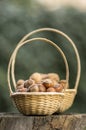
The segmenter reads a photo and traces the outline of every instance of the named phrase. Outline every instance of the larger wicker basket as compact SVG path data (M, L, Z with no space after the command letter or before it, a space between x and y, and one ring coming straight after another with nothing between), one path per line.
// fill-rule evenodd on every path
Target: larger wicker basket
M25 115L48 115L52 114L56 112L60 113L65 111L66 110L73 104L74 99L77 92L78 84L79 82L81 69L80 64L80 60L78 52L75 45L71 39L64 33L58 30L50 28L43 28L36 30L28 34L19 42L12 55L9 62L8 69L7 77L8 81L9 91L10 91L10 95L12 98L14 103L19 111ZM12 80L15 90L16 88L16 82L14 72L15 61L17 53L21 46L22 46L27 43L31 43L32 41L41 40L39 41L44 41L55 47L61 54L63 58L65 64L66 70L66 81L69 82L69 70L67 61L65 56L63 52L55 43L48 39L44 38L34 38L27 40L27 38L34 34L43 31L50 31L54 32L63 36L70 42L73 47L75 51L77 62L77 75L74 89L68 89L70 88L65 89L65 91L61 93L47 92L29 92L31 93L23 92L13 92L12 90L10 76L12 76Z

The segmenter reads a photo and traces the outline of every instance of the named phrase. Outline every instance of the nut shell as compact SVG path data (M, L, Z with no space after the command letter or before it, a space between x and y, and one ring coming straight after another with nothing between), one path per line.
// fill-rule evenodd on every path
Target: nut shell
M29 87L29 81L27 79L24 83L24 87L27 88Z
M58 74L54 73L48 73L48 78L52 80L54 80L58 82L59 82L60 78Z
M59 83L62 84L63 88L65 89L69 87L69 86L66 80L60 80Z
M36 72L37 73L33 73L30 77L31 79L35 81L35 83L37 83L41 82L42 76L41 78L41 74Z
M31 85L28 89L27 91L32 92L39 92L39 88L37 84L33 85Z
M43 79L47 79L48 78L48 74L46 74L40 73L43 81Z
M57 81L53 80L54 87L55 86L59 83Z
M25 87L18 89L17 88L16 92L27 92L27 88L23 88Z
M54 84L52 80L50 79L46 79L42 81L42 83L46 88L53 87L54 87Z
M21 79L17 81L17 86L19 86L23 84L24 84L24 80L22 79Z
M24 87L23 83L22 85L17 86L16 89L20 89L24 88Z
M51 87L52 88L49 88L48 87L47 92L56 92L55 88Z
M27 88L33 84L35 84L35 81L31 79L27 80L24 82L24 87Z
M62 92L64 89L62 85L60 84L54 87L57 93L58 92Z
M46 92L46 87L44 85L40 84L38 84L39 90L39 92Z

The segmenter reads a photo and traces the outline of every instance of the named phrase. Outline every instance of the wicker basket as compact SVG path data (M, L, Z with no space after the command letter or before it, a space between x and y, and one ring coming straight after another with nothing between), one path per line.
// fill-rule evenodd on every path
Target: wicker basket
M17 108L22 114L27 115L50 115L56 112L60 113L63 112L69 108L73 103L75 96L77 92L78 84L79 82L81 69L80 64L80 60L78 52L74 43L73 42L67 35L60 31L55 29L49 28L42 28L37 30L36 30L28 34L19 42L12 55L10 59L8 67L8 71L7 75L8 83L10 94L11 98L12 96L13 101ZM55 43L48 39L44 38L34 38L27 40L27 38L34 34L43 31L50 31L61 35L65 37L72 45L75 51L76 56L77 60L77 76L74 89L72 89L66 88L63 93L53 92L19 92L13 92L11 88L11 82L10 78L12 78L12 80L15 90L16 88L16 82L14 73L15 69L14 70L16 56L18 51L24 44L33 42L34 41L41 40L39 41L44 41L55 47L61 54L65 64L66 70L66 81L69 82L69 70L67 61L65 56L63 52Z

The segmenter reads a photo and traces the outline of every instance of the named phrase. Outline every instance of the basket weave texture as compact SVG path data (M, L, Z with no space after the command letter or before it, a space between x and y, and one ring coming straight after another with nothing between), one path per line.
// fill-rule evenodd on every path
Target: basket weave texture
M80 78L80 74L81 70L80 61L79 55L76 47L73 41L64 33L56 29L50 28L40 28L42 29L38 29L34 31L33 31L22 38L20 42L19 42L11 56L8 66L8 71L7 76L8 84L10 95L15 105L20 112L25 115L50 115L56 112L61 113L65 111L71 107L74 101L76 93L77 93L78 86ZM76 55L77 63L77 73L75 85L73 89L66 88L64 91L65 92L58 93L60 92L14 92L12 91L11 82L11 78L14 87L16 90L16 84L15 75L14 70L15 72L15 61L18 50L25 44L30 43L34 41L41 40L39 41L44 41L49 44L55 47L61 54L65 64L66 70L66 78L67 84L69 81L69 69L68 65L67 60L63 51L58 47L59 46L50 40L45 38L38 37L40 38L34 38L27 40L30 36L36 33L42 32L46 31L50 31L61 35L66 38L73 47Z

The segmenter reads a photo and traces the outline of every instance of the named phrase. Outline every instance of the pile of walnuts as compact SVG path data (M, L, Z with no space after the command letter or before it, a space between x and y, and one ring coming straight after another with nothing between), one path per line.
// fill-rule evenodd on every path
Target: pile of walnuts
M25 81L21 79L17 81L16 92L63 92L66 87L67 89L67 84L66 80L60 80L59 75L55 73L50 73L46 74L36 73L38 72L34 73L30 76L28 80L25 80Z

